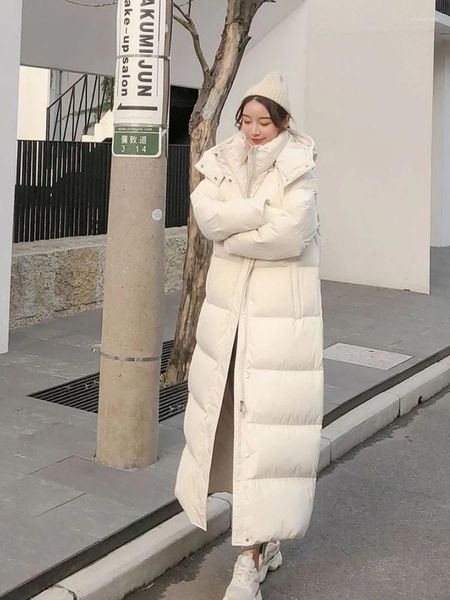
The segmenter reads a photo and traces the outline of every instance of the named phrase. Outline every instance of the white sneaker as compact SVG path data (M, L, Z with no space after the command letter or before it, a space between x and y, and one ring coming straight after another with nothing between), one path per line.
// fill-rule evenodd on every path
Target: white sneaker
M259 574L252 556L250 553L246 552L239 555L234 567L233 576L231 581L225 592L224 600L262 600L262 596L259 587Z
M262 552L259 559L259 565L260 583L264 582L268 571L274 571L282 565L282 555L280 549L280 542L279 541L275 542L268 542L263 545Z

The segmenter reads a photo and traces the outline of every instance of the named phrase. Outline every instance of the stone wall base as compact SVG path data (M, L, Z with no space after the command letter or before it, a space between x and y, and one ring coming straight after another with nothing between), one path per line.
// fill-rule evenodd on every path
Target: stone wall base
M10 327L14 328L64 315L69 315L101 306L103 298L104 269L106 250L106 235L66 238L45 241L18 243L13 245L10 311ZM183 266L187 240L186 227L166 229L165 252L165 294L181 290Z

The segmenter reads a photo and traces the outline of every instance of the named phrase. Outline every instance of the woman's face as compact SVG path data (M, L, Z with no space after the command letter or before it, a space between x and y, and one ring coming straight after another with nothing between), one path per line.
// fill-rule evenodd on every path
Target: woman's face
M261 145L271 141L280 133L278 127L274 124L266 107L256 100L250 100L245 106L243 110L241 129L249 142L254 145Z

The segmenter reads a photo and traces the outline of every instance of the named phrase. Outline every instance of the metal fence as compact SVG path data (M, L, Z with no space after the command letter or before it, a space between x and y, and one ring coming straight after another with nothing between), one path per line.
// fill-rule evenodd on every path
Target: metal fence
M81 140L81 135L88 133L89 128L100 122L101 118L107 111L112 109L114 78L100 75L85 74L51 104L47 109L46 139L53 141L74 141Z
M111 143L61 142L19 140L18 145L13 236L15 242L32 241L75 236L94 235L106 233L107 229L111 160ZM166 227L186 225L189 202L189 146L169 146L168 161L166 213Z
M185 145L169 145L168 156L167 178L166 199L166 215L165 217L166 227L185 226L187 222L190 198L189 181L189 171L190 157L189 146Z
M440 12L450 16L450 0L436 0L436 10Z

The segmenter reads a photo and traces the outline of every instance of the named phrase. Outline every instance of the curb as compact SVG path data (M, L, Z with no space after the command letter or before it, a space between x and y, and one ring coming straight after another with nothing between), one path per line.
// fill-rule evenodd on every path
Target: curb
M184 512L175 516L36 596L32 600L122 600L127 594L150 583L160 575L228 530L231 525L232 494L217 493L207 497L208 525L206 532L190 524ZM450 357L446 357L397 385L365 402L322 429L322 434L318 473L347 452L420 404L433 397L450 384Z
M207 506L207 533L189 522L184 512L178 514L85 568L61 581L56 585L34 597L34 600L121 600L129 593L149 583L164 572L228 530L231 525L231 495L226 493L217 493L208 497Z

